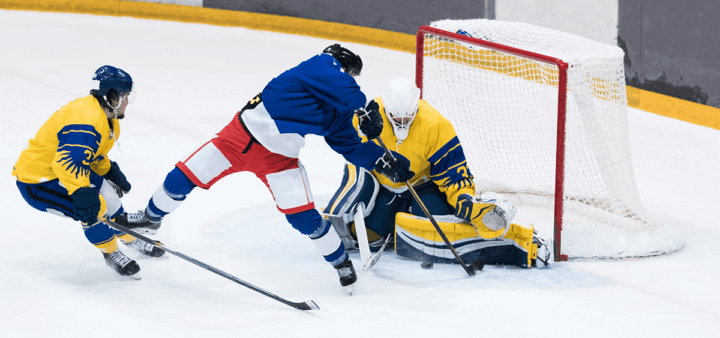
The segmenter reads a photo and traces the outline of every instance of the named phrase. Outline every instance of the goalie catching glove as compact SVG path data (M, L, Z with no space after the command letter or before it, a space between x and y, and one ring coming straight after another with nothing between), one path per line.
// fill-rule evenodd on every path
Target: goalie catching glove
M370 140L379 137L383 129L383 120L379 110L379 105L372 99L365 108L361 108L355 111L355 113L359 119L359 130Z
M515 207L510 200L493 192L487 192L482 195L480 200L478 201L472 196L468 194L463 194L458 197L456 208L456 216L463 219L481 229L486 228L491 231L504 231L509 226L517 211Z
M387 177L394 182L399 183L405 182L415 176L414 172L410 170L410 161L402 155L391 150L390 152L394 160L388 157L388 153L383 154L375 163L375 170Z

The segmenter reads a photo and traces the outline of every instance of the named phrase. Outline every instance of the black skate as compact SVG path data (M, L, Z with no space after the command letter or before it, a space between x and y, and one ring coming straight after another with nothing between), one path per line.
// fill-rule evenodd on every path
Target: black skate
M139 265L133 260L125 255L118 249L111 253L103 253L105 260L107 265L112 268L122 276L131 276L137 273L140 269Z
M335 267L338 273L340 280L341 286L346 287L352 286L357 280L357 275L353 266L352 262L348 256L344 262Z
M116 223L138 232L138 233L152 235L156 234L157 231L161 225L162 219L157 220L153 220L148 217L142 209L136 213L123 213L117 216L115 220Z
M140 239L136 239L130 242L122 242L127 246L145 255L152 257L160 257L165 254L165 250L161 249ZM158 241L155 242L161 245L163 244Z

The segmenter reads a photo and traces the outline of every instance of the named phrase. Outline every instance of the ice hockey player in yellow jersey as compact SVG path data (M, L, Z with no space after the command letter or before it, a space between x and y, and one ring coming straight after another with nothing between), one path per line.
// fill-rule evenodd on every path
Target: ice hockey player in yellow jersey
M113 218L124 211L120 198L131 190L131 185L116 162L110 161L108 154L120 136L120 119L124 118L127 106L134 96L134 84L130 75L121 69L110 66L102 66L93 75L94 86L89 95L72 101L50 116L24 150L13 168L12 174L16 179L19 190L26 202L35 209L60 216L72 218L81 222L86 238L102 252L107 265L122 275L134 275L141 269L136 262L123 254L116 241L116 237L129 247L151 257L163 256L164 251L122 232L114 230L98 220Z
M510 200L492 192L486 192L477 198L472 175L464 154L462 146L451 123L424 100L420 99L420 91L410 79L399 78L391 80L380 96L367 104L366 111L378 110L383 119L381 138L388 148L406 157L411 163L410 170L416 174L408 181L416 191L423 203L438 222L464 261L473 261L479 258L487 264L502 264L530 267L540 262L543 267L548 262L550 254L548 241L535 237L532 225L522 225L511 223L516 211ZM394 240L396 255L425 262L451 263L455 260L432 225L403 182L394 182L374 171L368 171L348 163L345 167L344 177L340 187L323 212L324 217L330 220L348 247L357 247L353 219L360 203L365 207L364 218L372 251L377 250L388 236Z

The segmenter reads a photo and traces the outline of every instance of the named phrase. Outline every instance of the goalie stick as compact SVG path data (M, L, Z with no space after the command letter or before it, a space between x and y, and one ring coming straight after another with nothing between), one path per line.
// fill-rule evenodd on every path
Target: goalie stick
M392 235L392 233L385 238L381 247L375 254L371 254L364 219L364 204L360 203L356 211L354 218L356 232L358 243L363 269L363 271L368 271L377 263L385 249Z
M462 260L459 255L424 204L421 200L419 196L409 182L405 180L405 184L412 195L445 243L450 249L460 264L470 276L474 276L476 270L481 271L484 265L483 259L478 259L468 266ZM392 165L396 165L395 159L380 137L375 139L386 153L390 160Z
M122 231L148 243L178 257L232 281L280 302L287 305L300 310L319 310L319 308L315 302L311 300L303 302L297 303L289 301L262 289L211 266L171 249L140 234L126 227L109 220L101 220L106 224L120 231Z
M356 232L358 243L358 247L364 271L368 271L368 266L367 264L370 259L371 255L369 246L369 242L364 221L364 215L365 209L363 203L359 203L359 204L355 213L354 220Z
M366 271L370 270L378 261L379 260L392 236L392 234L389 234L385 239L380 249L368 259L368 261L364 263L363 270Z

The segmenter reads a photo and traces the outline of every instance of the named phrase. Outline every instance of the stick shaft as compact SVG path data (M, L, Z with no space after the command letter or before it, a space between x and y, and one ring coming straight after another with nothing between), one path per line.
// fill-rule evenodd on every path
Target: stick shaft
M423 211L437 231L445 243L450 249L458 261L462 266L467 273L471 276L475 275L474 271L466 266L460 257L460 256L454 248L429 211L421 200L419 196L407 180L405 183L408 189L411 193L413 197L420 206ZM376 138L376 139L389 158L393 165L397 165L395 159L390 152L380 137Z
M214 273L266 296L274 299L285 304L301 310L305 310L320 309L312 300L300 303L295 303L282 298L231 275L221 270L197 260L193 258L171 249L126 227L109 220L102 220L105 224L118 230L129 234L154 246L164 250L169 253Z

